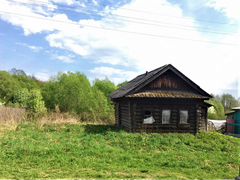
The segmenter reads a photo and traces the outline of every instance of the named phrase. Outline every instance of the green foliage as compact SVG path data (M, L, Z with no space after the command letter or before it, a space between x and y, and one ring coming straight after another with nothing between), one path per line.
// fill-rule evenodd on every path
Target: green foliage
M31 77L20 75L13 75L13 78L17 80L22 89L23 88L27 88L28 90L33 89L39 89L40 87L40 85L38 81L34 79L31 78Z
M4 71L0 71L0 99L2 99L7 105L10 104L14 103L13 100L14 100L14 96L20 92L17 92L21 89L25 89L29 90L34 89L39 89L39 85L36 80L34 80L30 77L26 76L26 75L23 71L19 70L17 70L17 72L13 75L12 75L9 73Z
M211 119L225 119L225 112L227 112L232 109L232 108L240 105L240 102L231 95L229 94L224 94L220 96L219 95L215 96L210 101L209 99L209 103L213 105L213 106L208 109L208 118Z
M223 94L220 98L221 101L225 109L225 111L227 111L231 110L231 108L235 107L240 105L237 99L235 99L232 95L228 94Z
M0 178L7 179L54 179L58 178L65 179L83 179L87 178L96 179L117 179L217 179L232 179L238 175L238 162L240 144L239 139L215 133L203 133L195 136L190 134L137 134L127 133L122 131L118 132L112 126L96 125L46 125L40 128L33 124L22 124L16 131L12 131L0 138Z
M30 93L28 89L24 88L19 90L15 93L13 100L13 103L17 106L19 106L23 108L28 108L28 102L30 98Z
M110 93L113 84L107 81L97 81L92 88L89 81L86 76L80 73L68 73L64 74L59 74L57 78L53 80L48 82L44 85L42 89L44 100L48 109L54 110L58 106L62 112L69 112L75 114L79 116L81 120L86 121L94 121L101 120L107 122L113 120L113 110L112 106L108 100L104 93ZM108 86L105 89L104 85Z
M21 87L19 82L12 76L7 72L3 71L0 71L0 100L1 98L4 102L8 103L12 101L13 97L17 90Z
M44 83L39 82L33 77L27 76L23 70L11 69L11 74L4 71L0 72L0 94L1 104L12 105L12 106L24 108L33 114L36 113L36 115L43 114L46 112L45 104L48 110L53 111L58 108L62 112L68 112L78 116L81 120L88 121L100 121L109 122L114 120L114 110L110 100L109 96L116 88L114 84L108 80L96 80L92 87L86 76L80 73L71 73L59 74L56 78Z
M114 111L113 107L110 103L108 99L102 91L101 91L97 88L93 87L94 101L94 108L96 116L97 116L96 119L99 119L106 122L111 122L114 118Z
M213 106L208 109L208 118L211 119L221 119L221 120L225 119L224 107L223 107L222 103L218 100L214 98L213 98L208 101L208 102L213 105Z
M91 87L90 83L86 77L85 75L78 73L69 73L67 74L62 74L59 78L59 89L58 94L59 92L59 106L61 110L70 112L74 112L78 114L85 112L90 112L93 98L93 95L91 91Z
M43 100L43 98L41 94L41 91L37 89L34 89L29 91L29 98L27 104L27 109L30 109L30 111L38 115L45 114L46 112L45 104Z
M58 100L59 92L58 94L59 87L59 83L55 80L51 80L49 81L43 85L42 90L43 99L44 99L46 106L49 110L54 110L59 104Z
M46 113L46 109L45 106L41 93L41 91L37 89L35 89L29 90L25 88L23 89L18 90L14 96L14 100L13 101L14 105L27 109L30 112L37 115L41 115Z
M100 80L96 79L94 83L94 86L92 86L98 89L102 92L103 92L105 96L109 98L110 94L116 90L117 88L111 81L107 79L103 80Z
M114 92L117 88L111 81L107 79L103 80L97 80L99 79L95 80L93 87L93 91L95 95L95 99L98 106L97 110L101 117L99 118L101 119L105 119L108 121L114 119L114 108L111 101L110 96L110 94ZM102 111L102 115L101 113Z
M0 101L0 106L4 105L5 103L1 98Z

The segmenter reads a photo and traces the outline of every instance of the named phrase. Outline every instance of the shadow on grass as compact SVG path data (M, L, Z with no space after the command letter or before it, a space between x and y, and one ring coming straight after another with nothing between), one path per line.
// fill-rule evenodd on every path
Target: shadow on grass
M117 132L120 130L114 125L101 125L87 124L89 125L85 125L85 132L93 134L106 134L108 132Z

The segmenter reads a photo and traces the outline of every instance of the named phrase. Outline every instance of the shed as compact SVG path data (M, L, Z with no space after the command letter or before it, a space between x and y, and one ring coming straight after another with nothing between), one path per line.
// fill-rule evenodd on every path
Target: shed
M130 81L124 86L120 88L111 94L111 98L114 103L115 109L115 117L117 126L130 132L160 132L158 133L173 132L196 133L200 131L207 131L207 110L210 105L203 101L210 99L212 96L206 92L182 73L170 64L169 64L138 76Z
M231 111L227 113L225 113L227 116L227 133L231 133L235 134L240 135L240 107L233 107Z

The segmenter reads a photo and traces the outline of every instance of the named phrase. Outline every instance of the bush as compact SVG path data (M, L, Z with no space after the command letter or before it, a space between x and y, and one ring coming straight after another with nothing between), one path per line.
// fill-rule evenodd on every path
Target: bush
M14 96L14 100L13 101L14 105L19 107L27 109L30 113L37 115L37 116L42 115L46 113L46 109L45 106L41 93L41 91L37 89L30 90L26 89L20 89L19 92L18 90Z
M10 73L4 71L0 71L0 105L3 104L10 106L24 108L32 115L37 116L44 114L46 112L46 108L50 111L56 111L57 108L61 112L67 112L77 116L84 121L99 121L108 122L113 120L114 114L112 103L109 96L117 87L110 80L96 80L92 87L88 79L84 74L78 73L64 73L47 82L40 82L35 79L26 75L22 70L13 69Z
M69 73L71 72L63 74L59 74L57 78L50 81L45 84L42 90L44 99L46 103L47 108L54 110L58 106L61 112L69 112L78 116L81 120L86 121L95 121L102 120L100 121L108 122L113 119L113 109L110 103L110 98L109 101L105 93L109 93L113 90L106 90L108 87L105 88L100 82L100 81L92 87L89 81L86 76L80 73ZM102 92L103 88L106 91Z
M1 98L4 102L8 103L11 102L13 97L17 90L21 87L18 81L12 77L9 73L2 71L0 71L0 100Z

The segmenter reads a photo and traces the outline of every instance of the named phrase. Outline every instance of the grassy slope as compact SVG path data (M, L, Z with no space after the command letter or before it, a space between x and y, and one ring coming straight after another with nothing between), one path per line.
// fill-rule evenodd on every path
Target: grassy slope
M232 178L237 175L237 161L239 157L239 139L229 137L215 133L201 134L195 136L188 134L132 134L120 131L116 132L111 126L95 125L52 125L39 128L32 124L23 124L15 131L11 131L0 138L0 178L103 178L168 178L189 179L198 178L203 179Z

